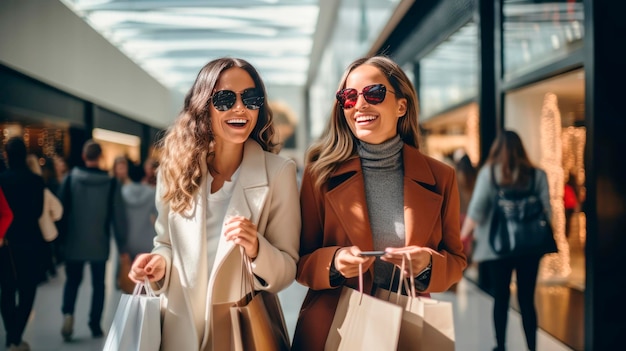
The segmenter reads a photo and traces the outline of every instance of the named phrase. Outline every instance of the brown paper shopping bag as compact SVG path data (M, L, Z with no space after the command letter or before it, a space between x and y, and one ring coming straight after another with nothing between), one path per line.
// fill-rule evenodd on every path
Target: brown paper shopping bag
M325 346L326 351L342 350L395 350L397 346L402 315L402 307L363 293L362 269L360 266L359 285L359 291L347 287L343 287L337 307Z
M216 323L212 323L213 350L252 351L258 350L269 351L286 351L290 349L290 341L280 302L276 294L264 291L257 292L253 291L253 277L251 261L241 249L242 261L242 289L245 295L240 300L228 303L214 304L212 307L213 319ZM230 323L217 322L230 320Z

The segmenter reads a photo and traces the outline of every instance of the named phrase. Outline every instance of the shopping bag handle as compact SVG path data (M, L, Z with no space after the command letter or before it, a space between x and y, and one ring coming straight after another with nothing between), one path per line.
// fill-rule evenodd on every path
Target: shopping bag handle
M143 282L136 283L135 287L133 291L133 295L141 295L142 289L142 287L146 294L146 296L152 297L156 297L156 295L153 290L150 282L147 277L145 277Z

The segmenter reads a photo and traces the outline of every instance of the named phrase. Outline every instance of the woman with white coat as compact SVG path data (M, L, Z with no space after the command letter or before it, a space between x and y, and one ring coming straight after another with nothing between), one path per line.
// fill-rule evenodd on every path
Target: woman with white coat
M213 319L212 305L240 299L243 295L241 291L241 249L251 260L255 278L254 289L277 292L289 286L295 279L301 221L295 162L275 154L279 148L271 142L274 130L264 85L256 70L246 61L233 58L222 58L210 62L202 68L185 99L183 110L164 139L158 175L156 199L158 214L155 226L157 234L152 252L138 256L133 263L129 277L137 283L147 277L157 288L156 293L162 295L162 337L161 350L213 350L219 335L212 335L211 325L227 322Z

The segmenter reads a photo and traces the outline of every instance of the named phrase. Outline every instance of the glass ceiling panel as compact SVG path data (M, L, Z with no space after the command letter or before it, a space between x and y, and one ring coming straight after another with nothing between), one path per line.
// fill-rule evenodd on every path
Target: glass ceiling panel
M131 59L168 88L185 93L189 89L202 66L212 59L224 56L240 57L246 59L257 68L267 84L305 85L319 8L318 0L91 0L60 0Z

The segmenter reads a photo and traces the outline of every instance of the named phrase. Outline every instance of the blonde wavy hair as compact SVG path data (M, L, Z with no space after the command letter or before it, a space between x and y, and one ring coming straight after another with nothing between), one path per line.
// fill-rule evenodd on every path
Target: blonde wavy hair
M357 155L358 140L351 131L346 121L344 111L341 105L335 99L330 118L320 139L310 147L305 158L310 167L310 171L315 180L315 185L319 190L341 163ZM402 69L392 60L385 56L373 56L358 59L349 65L341 79L338 90L346 88L346 81L349 75L353 70L362 65L370 65L379 69L387 78L395 94L396 99L403 98L407 99L407 112L403 117L398 119L397 126L397 131L403 142L416 148L419 148L418 105L417 95L413 85ZM388 94L386 98L394 97L394 94Z
M261 90L266 101L259 110L258 120L250 136L266 151L277 153L277 147L272 141L274 133L272 110L268 106L266 90L262 80L254 67L245 60L236 58L219 58L208 63L200 71L193 85L185 98L183 108L173 125L169 127L164 138L161 142L162 152L160 159L159 174L159 181L162 188L162 201L170 203L170 208L174 211L180 213L191 208L193 195L199 188L206 169L211 169L211 160L213 156L212 147L214 136L211 126L210 105L212 96L219 77L224 71L234 67L242 68L249 73L255 84L255 88Z

